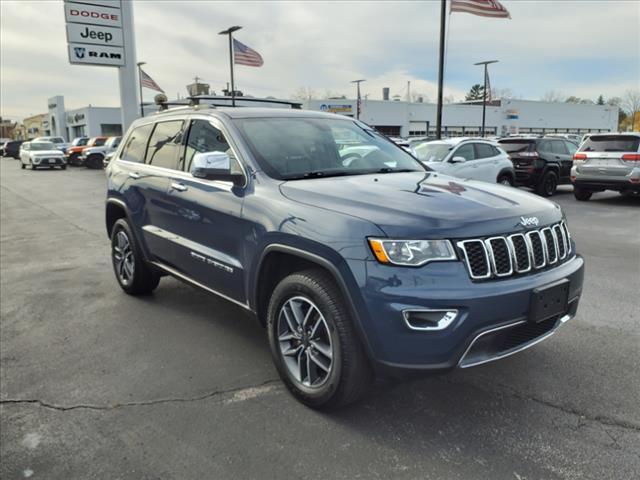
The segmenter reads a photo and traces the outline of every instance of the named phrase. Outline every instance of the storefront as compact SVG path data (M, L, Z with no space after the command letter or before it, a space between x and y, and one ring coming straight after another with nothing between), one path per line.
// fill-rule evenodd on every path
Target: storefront
M56 96L48 99L48 113L44 115L39 129L41 133L33 136L62 136L65 140L70 141L77 137L86 136L90 137L99 136L117 136L122 135L121 114L120 108L87 106L80 109L66 110L63 96Z

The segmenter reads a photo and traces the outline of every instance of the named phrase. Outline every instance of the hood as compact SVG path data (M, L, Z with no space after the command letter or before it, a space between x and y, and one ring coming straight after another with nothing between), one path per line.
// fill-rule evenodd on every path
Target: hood
M374 223L390 237L401 238L466 238L524 231L534 225L543 226L559 221L563 216L559 206L540 197L512 187L471 180L464 180L433 172L409 172L401 173L366 175L287 181L280 185L282 194L292 200L360 218ZM529 227L525 228L524 223L529 223Z
M107 146L95 146L93 147L88 147L83 150L83 153L86 155L93 153L103 153L107 150Z
M53 150L34 150L30 152L31 156L37 157L50 156L63 156L63 152L61 150L55 149Z

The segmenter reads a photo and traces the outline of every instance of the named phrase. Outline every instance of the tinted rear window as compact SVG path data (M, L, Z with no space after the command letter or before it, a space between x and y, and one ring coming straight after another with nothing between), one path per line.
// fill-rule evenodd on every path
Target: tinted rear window
M640 138L635 136L613 135L593 135L585 141L580 150L587 152L591 151L598 152L637 152L640 142Z
M531 147L533 146L535 142L531 140L508 140L504 141L500 141L500 146L508 153L517 153L530 151Z

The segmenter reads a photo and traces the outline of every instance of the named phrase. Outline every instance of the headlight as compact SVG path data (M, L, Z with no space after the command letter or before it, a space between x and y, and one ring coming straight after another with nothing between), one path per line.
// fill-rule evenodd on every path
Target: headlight
M371 248L377 260L382 263L409 266L420 266L433 261L441 261L454 260L457 258L450 240L397 240L369 238L368 240Z

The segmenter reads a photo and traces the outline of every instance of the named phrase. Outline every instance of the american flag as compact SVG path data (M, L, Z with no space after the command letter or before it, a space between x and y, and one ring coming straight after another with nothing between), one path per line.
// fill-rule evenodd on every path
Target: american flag
M245 65L248 66L259 67L263 65L263 60L260 54L254 50L235 39L233 39L234 61L235 64Z
M508 10L497 0L451 0L451 7L450 12L463 12L481 16L499 18L511 18Z
M164 93L164 89L163 91L160 86L145 72L141 69L140 70L140 81L142 86L151 89Z

